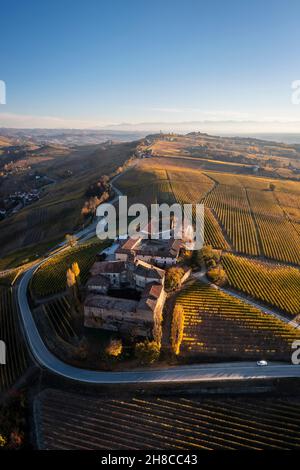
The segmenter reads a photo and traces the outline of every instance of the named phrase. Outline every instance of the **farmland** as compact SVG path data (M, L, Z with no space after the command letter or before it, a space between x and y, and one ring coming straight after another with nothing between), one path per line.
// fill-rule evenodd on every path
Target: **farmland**
M213 209L216 214L221 225L226 232L232 244L235 251L254 255L258 255L259 251L257 235L254 222L252 218L250 209L245 192L244 188L220 185L205 198L204 203L209 207Z
M300 298L299 294L300 284L300 270L296 268L270 264L254 260L247 259L229 254L225 254L222 258L222 263L226 271L228 282L230 287L237 289L266 304L277 308L291 316L295 316L300 315Z
M51 145L42 147L42 152L32 154L32 166L34 170L53 179L53 184L48 185L43 188L40 200L35 202L31 205L23 208L17 213L0 222L0 256L6 256L11 253L29 248L34 252L37 243L53 245L66 234L82 227L84 221L81 215L81 210L86 199L85 193L91 184L95 184L102 175L111 175L129 159L137 146L134 142L111 145L107 147L100 145L84 145L74 148L67 149L62 155L57 147ZM6 178L4 183L8 185L7 192L13 191L11 187L14 183L18 189L24 185L28 186L26 171L22 177L26 179L21 181L14 176ZM1 190L5 195L6 191L2 184Z
M300 238L295 227L299 220L298 213L293 206L289 206L294 215L294 219L290 220L278 202L280 199L285 202L287 198L290 204L296 204L298 195L296 186L287 183L284 189L279 183L253 177L209 173L217 182L216 188L204 199L204 203L215 212L220 224L232 243L234 251L253 256L261 255L267 258L297 265L300 261ZM268 189L271 184L275 184L275 192Z
M71 307L69 302L67 296L61 296L49 302L42 305L43 312L46 317L49 324L51 328L51 335L57 336L61 338L65 341L69 341L76 336L73 326L72 318L71 313Z
M33 296L40 297L46 297L64 291L66 286L66 272L73 262L78 262L81 271L80 278L83 283L86 281L89 270L93 263L97 254L104 248L104 244L97 242L73 247L65 250L57 254L47 261L37 270L32 279L31 290Z
M260 174L264 176L268 175L289 178L298 178L297 169L299 166L299 150L298 146L282 144L273 142L248 138L241 138L221 137L198 133L197 132L184 135L173 134L156 136L150 146L153 155L165 158L192 160L198 161L198 165L206 169L214 169L224 171L251 172L252 165L258 165ZM289 168L287 162L291 162Z
M128 197L128 202L131 203L141 202L147 205L157 202L188 204L195 203L202 201L206 194L213 190L215 184L213 180L200 171L190 168L179 167L174 164L164 165L158 159L154 159L150 162L144 161L134 168L127 172L118 179L117 185ZM205 242L219 249L230 250L230 246L225 238L219 225L214 215L210 209L206 206L205 211Z
M5 342L7 351L7 365L1 366L0 385L0 393L4 392L12 386L22 376L29 364L29 359L26 347L20 328L18 320L18 315L16 302L14 294L10 287L0 287L0 339Z
M271 315L263 313L258 309L248 305L237 299L208 285L196 282L178 294L177 303L183 306L185 314L184 334L180 352L181 357L210 357L246 359L257 359L263 356L272 359L289 359L292 341L299 338L299 333L294 329Z
M165 166L158 162L151 161L151 164L144 161L139 163L138 167L133 168L118 179L117 185L128 197L129 203L142 202L148 205L155 202L166 202L170 203L177 202L184 203L199 202L207 192L213 188L214 184L207 176L197 170L193 171L188 169L180 169L175 165Z
M249 175L217 172L203 169L199 166L173 158L169 154L168 158L153 157L146 161L141 161L135 168L128 172L118 180L118 185L123 192L128 195L129 203L142 202L148 205L154 202L167 203L179 202L180 204L202 202L205 206L205 242L226 251L232 250L237 253L253 256L262 256L266 258L295 265L300 265L300 235L299 182L277 180Z
M256 191L249 191L248 193L251 208L253 212L255 221L256 221L261 241L263 254L268 258L295 264L300 264L300 238L292 223L286 219L282 210L275 200L272 192Z
M210 245L215 248L224 250L231 251L231 248L228 242L225 238L223 233L218 223L211 210L207 207L205 207L204 217L204 239L206 244Z
M22 270L19 268L15 268L1 273L0 271L0 286L4 286L8 287L10 286L16 281Z
M160 449L181 450L187 449L200 450L260 450L269 449L280 450L300 449L300 400L284 398L243 396L225 397L196 397L188 395L166 396L160 394L150 397L136 395L122 399L118 397L109 399L92 396L67 393L48 389L36 398L35 410L39 449L92 450Z
M237 153L229 159L211 161L211 156L197 155L197 150L189 149L182 159L181 150L176 155L168 154L139 160L116 180L116 184L128 197L128 203L176 203L185 204L201 202L205 204L205 243L221 251L221 261L226 272L229 287L278 310L295 319L300 313L299 295L300 231L299 182L271 178L264 175L251 174L254 159L250 151L244 163ZM299 417L292 418L289 403L260 399L255 409L241 399L196 399L183 396L177 399L160 396L150 397L85 398L60 392L48 391L37 401L41 418L39 422L42 448L100 448L124 449L131 448L232 449L297 448L300 440L293 427ZM183 306L185 314L184 332L177 363L234 360L256 360L261 359L290 361L291 343L299 337L299 331L275 317L207 284L189 280L188 284L174 294L173 300ZM43 340L53 354L73 366L101 370L108 367L104 359L104 350L111 336L83 331L81 312L72 305L72 296L66 293L66 270L76 261L79 266L82 287L97 255L106 245L93 238L89 243L66 248L55 254L38 268L31 280L30 287L33 314ZM25 248L16 250L1 261L1 268L14 268L1 279L0 336L11 345L14 356L1 380L1 391L10 388L27 368L29 361L25 346L21 340L21 355L19 344L20 335L14 293L9 286L20 273L18 266L36 260L49 249L56 235L56 244L69 223L82 203L83 189L91 179L91 170L81 175L76 186L72 178L57 184L55 195L51 189L34 208L26 209L17 216L25 223L20 225ZM113 148L101 165L98 161L98 151L92 156L93 172L114 170L116 161L122 163L135 147L127 145L125 154L117 156ZM60 205L62 219L49 226ZM256 420L266 426L257 431ZM284 423L288 433L282 432L280 418ZM73 229L80 221L72 219ZM120 362L116 369L124 367ZM110 159L114 154L114 164Z

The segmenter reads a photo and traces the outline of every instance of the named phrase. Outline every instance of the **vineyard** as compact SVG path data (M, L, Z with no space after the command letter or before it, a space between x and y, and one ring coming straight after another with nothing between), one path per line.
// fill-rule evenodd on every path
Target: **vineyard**
M266 314L255 308L223 292L217 290L208 285L197 282L182 291L177 298L177 302L184 307L185 315L184 335L180 351L181 355L187 357L207 356L214 357L248 359L259 359L263 356L272 359L289 359L292 341L299 338L299 332L271 315Z
M171 186L176 202L183 204L199 203L207 193L213 189L213 185L212 181L208 179L204 174L199 173L197 180L193 179L189 180L190 179L184 180L183 178L179 180L174 178L170 172L168 172L169 178L170 176Z
M118 179L117 185L128 197L128 204L141 202L147 205L154 203L167 203L172 204L176 202L182 204L199 203L214 187L214 183L212 179L206 176L203 172L189 168L180 168L175 165L163 165L156 160L155 163L142 162L139 169L135 168L127 172ZM225 239L221 229L212 211L207 207L205 207L205 242L218 249L231 250L230 246L227 240Z
M276 192L275 195L279 204L285 211L288 215L291 220L298 223L300 222L300 195L292 193Z
M203 202L205 206L205 241L214 247L228 251L232 249L236 253L254 256L263 256L267 258L293 264L300 264L300 209L299 205L300 195L296 182L288 181L284 184L280 181L257 177L227 173L207 171L177 165L166 160L154 158L139 165L122 176L118 181L118 185L123 192L128 195L129 203L141 202L149 205L155 202L171 204L175 202L182 204ZM271 183L275 187L275 191L270 190Z
M262 246L263 254L267 257L273 259L296 264L300 264L300 237L289 220L285 216L281 208L276 203L272 192L252 191L248 192L251 207L259 230Z
M33 296L40 297L49 296L64 291L66 284L66 272L73 262L78 262L81 271L80 278L83 283L86 281L89 271L98 253L105 247L104 243L94 243L90 244L77 246L66 250L54 256L42 265L33 276L30 288Z
M203 202L216 213L217 218L232 244L233 248L237 253L255 256L261 255L271 259L294 264L300 264L300 212L299 205L300 195L292 181L285 184L280 182L252 177L246 176L206 172L217 184L214 190L208 193ZM275 192L269 189L270 184L274 184Z
M205 207L204 230L204 236L205 244L210 245L214 248L228 251L232 250L229 244L225 238L222 231L211 210L207 207Z
M228 254L222 256L222 263L225 269L230 287L237 289L269 305L274 306L292 316L300 315L300 270L296 268L273 265Z
M230 173L215 172L211 171L207 171L206 174L211 178L218 184L221 185L238 187L248 189L253 189L263 191L267 190L269 188L269 184L273 181L268 179L262 178L258 178L254 176L243 175Z
M165 166L155 163L150 166L147 162L142 162L138 169L134 168L127 172L118 179L117 185L128 197L128 201L130 204L138 202L149 205L152 203L172 203L177 202L182 203L194 203L199 202L214 185L212 181L200 171L196 170L181 168L174 166Z
M4 286L8 287L12 285L17 279L20 274L21 274L22 270L21 268L16 268L14 269L9 270L2 272L0 272L0 286Z
M254 222L252 218L251 211L248 203L246 191L244 188L225 185L218 185L204 200L204 204L213 209L217 216L223 229L224 229L232 243L234 250L241 253L246 253L252 255L259 255L259 246Z
M290 400L286 398L240 397L225 398L221 397L166 396L144 397L135 396L124 399L104 399L97 397L76 395L53 390L46 390L37 397L35 404L37 433L39 437L39 448L51 450L102 450L174 449L215 450L259 450L272 449L291 450L300 448L300 400Z
M69 341L76 336L76 334L73 327L73 323L71 313L71 307L67 298L67 296L61 296L52 301L49 302L42 305L43 312L47 319L49 324L50 324L53 335L61 338L66 341Z
M25 371L29 363L29 360L26 347L23 338L18 321L18 314L16 302L11 288L0 287L0 339L5 342L7 354L6 355L6 366L1 366L0 385L0 393L5 391L13 385L16 381Z

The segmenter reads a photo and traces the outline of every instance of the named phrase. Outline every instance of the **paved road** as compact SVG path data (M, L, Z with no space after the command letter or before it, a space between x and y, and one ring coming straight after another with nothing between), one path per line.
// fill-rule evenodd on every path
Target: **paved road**
M226 363L216 364L189 365L183 366L171 367L163 369L155 369L121 372L100 372L77 368L66 364L56 357L48 350L41 337L35 323L28 301L27 296L28 284L35 270L49 258L46 258L27 270L22 277L18 286L17 294L20 314L29 346L34 357L41 366L63 377L77 381L94 384L150 383L187 382L241 380L264 378L300 377L300 366L291 365L279 363L271 363L266 367L259 367L253 362ZM79 235L82 240L89 236L91 230L95 230L94 226L89 228ZM121 192L114 188L119 196ZM69 249L65 245L61 250ZM202 271L200 276L203 277Z
M97 219L87 227L77 232L75 235L78 239L82 241L87 240L92 237L96 235L96 229L97 225L99 222L99 218L95 218ZM130 167L126 169L121 173L117 175L112 179L110 183L111 187L116 195L115 196L114 198L109 201L107 201L111 204L115 204L118 200L119 196L120 196L124 195L122 193L114 184L120 176L124 174L125 172L129 170ZM60 242L59 246L63 246L66 242L65 241L61 243Z
M77 368L66 364L53 355L46 347L39 333L33 318L27 299L27 287L35 268L32 268L25 273L18 287L18 299L21 316L30 348L36 360L40 365L53 372L66 378L87 383L100 384L106 383L110 384L115 383L151 383L184 382L218 381L223 380L243 380L261 378L300 377L300 366L289 365L277 363L271 363L266 367L259 367L254 363L243 362L172 367L164 369L158 369L122 372L100 372Z
M122 372L100 372L81 369L66 364L53 355L46 347L39 333L32 315L27 298L27 292L28 284L35 270L43 261L40 264L28 270L22 278L18 287L18 301L22 320L29 345L33 355L38 363L43 367L63 377L77 381L94 384L131 383L163 383L172 382L176 383L185 382L217 381L232 380L242 380L262 378L300 377L300 366L291 365L279 363L271 363L266 367L258 367L255 363L251 362L193 365L173 367L162 369L157 369Z

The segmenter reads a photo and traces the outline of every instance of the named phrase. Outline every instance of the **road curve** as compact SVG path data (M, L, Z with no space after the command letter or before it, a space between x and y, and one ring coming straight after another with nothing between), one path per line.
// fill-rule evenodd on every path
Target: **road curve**
M17 293L20 313L29 346L35 359L40 365L56 374L76 381L93 384L170 383L235 380L242 380L287 377L300 377L300 366L272 363L266 367L259 367L254 363L247 362L212 364L195 365L172 367L164 369L151 369L134 371L114 372L107 372L93 371L74 367L63 362L55 356L48 350L39 333L31 312L27 297L27 290L29 282L34 272L39 265L38 265L25 272L19 284Z
M64 378L80 382L94 384L127 384L150 383L177 383L188 382L221 381L258 379L273 378L300 377L300 366L278 363L271 363L266 367L259 367L253 362L241 362L179 366L162 369L148 369L131 371L111 372L92 371L75 367L64 363L49 351L42 339L35 323L28 301L27 294L29 282L36 269L48 260L52 256L50 253L49 257L37 263L25 271L17 287L17 296L20 314L28 344L35 359L39 365ZM95 228L90 226L79 234L83 241ZM114 187L117 197L122 193ZM61 250L68 249L62 246Z

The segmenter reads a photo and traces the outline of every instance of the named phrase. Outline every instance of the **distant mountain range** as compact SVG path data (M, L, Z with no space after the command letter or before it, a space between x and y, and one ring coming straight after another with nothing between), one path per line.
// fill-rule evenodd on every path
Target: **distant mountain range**
M88 129L65 129L61 128L57 129L39 128L32 129L26 128L0 128L0 135L3 140L8 139L13 139L20 142L29 140L39 143L47 143L67 145L75 145L98 144L108 141L123 142L136 140L142 138L148 134L162 132L171 132L184 134L190 132L199 132L207 133L212 135L246 137L253 137L280 142L300 144L300 121L289 122L271 121L242 121L230 120L222 121L204 120L203 121L157 122L123 123Z
M3 140L3 145L11 145L28 143L28 141L40 144L68 145L68 146L101 144L108 141L119 142L128 142L140 139L145 136L147 132L132 129L128 130L114 129L48 129L32 129L6 128L0 128L0 147Z
M219 121L213 120L204 120L200 121L163 122L121 123L103 127L102 130L106 129L127 131L164 132L186 132L199 131L214 134L218 134L222 135L227 134L253 134L268 133L272 134L279 133L300 134L300 121L258 121L250 120L246 121L228 120Z

